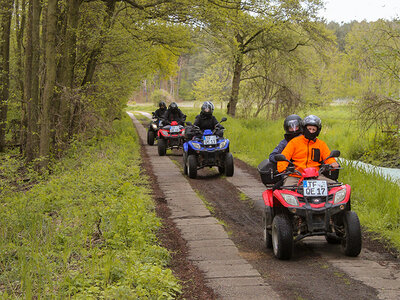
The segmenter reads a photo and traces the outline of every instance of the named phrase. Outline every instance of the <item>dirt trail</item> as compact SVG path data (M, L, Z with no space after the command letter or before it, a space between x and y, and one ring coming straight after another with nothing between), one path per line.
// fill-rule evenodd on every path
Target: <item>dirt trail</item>
M217 170L213 169L199 170L197 179L187 179L193 189L199 193L208 204L214 216L223 223L232 240L238 248L241 256L251 264L282 299L400 299L400 261L389 253L384 251L382 246L365 238L361 257L353 258L345 257L340 250L340 246L327 244L324 238L309 238L295 244L293 258L289 261L281 261L276 259L270 250L265 249L262 239L262 224L261 215L254 199L255 195L251 193L247 195L235 185L235 176L246 175L251 182L246 184L249 191L259 188L260 182L257 171L239 160L235 160L236 173L232 179L228 180L219 176ZM171 153L169 150L166 155L182 168L183 164L180 152Z

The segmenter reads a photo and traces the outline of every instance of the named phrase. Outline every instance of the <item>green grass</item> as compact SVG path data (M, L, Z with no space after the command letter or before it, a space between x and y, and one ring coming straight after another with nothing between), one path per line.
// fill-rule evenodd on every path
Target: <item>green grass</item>
M361 223L371 231L376 232L385 239L391 242L396 248L400 250L400 186L392 181L388 178L376 172L369 172L355 168L352 163L342 163L344 168L341 172L339 179L351 185L352 189L352 201L353 209L358 213Z
M158 245L156 233L161 221L156 217L147 178L140 170L140 151L137 134L132 127L131 120L126 116L120 121L115 121L115 133L100 140L93 140L83 144L75 143L68 155L54 167L52 175L45 181L34 186L27 192L18 192L4 184L0 200L0 297L10 299L32 298L121 299L153 298L173 299L182 291L178 281L167 267L170 257L168 251Z

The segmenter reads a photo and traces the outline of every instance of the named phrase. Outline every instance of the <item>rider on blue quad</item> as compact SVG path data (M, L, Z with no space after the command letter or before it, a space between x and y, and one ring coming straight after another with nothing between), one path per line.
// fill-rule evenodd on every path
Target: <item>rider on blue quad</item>
M232 176L234 171L233 155L229 151L229 140L222 137L224 128L212 114L214 109L213 103L206 101L202 105L200 114L196 118L193 126L188 126L185 133L187 142L184 143L184 151L183 155L184 165L184 173L189 175L190 178L195 178L197 175L197 170L206 167L210 167L217 166L220 174L224 174L227 176ZM226 121L226 118L222 118L221 122Z
M207 129L213 130L219 123L213 114L214 109L214 105L209 101L205 101L202 105L200 114L196 116L194 123L194 125L199 127L199 129L203 131ZM221 129L223 129L222 125L219 125ZM222 130L218 133L222 134Z

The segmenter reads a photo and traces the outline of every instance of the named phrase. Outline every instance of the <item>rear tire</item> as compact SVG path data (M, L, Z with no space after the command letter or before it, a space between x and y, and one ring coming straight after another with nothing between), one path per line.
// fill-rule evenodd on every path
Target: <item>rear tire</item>
M187 160L187 155L184 151L183 154L183 169L184 175L188 175Z
M264 215L263 219L264 227L264 234L263 236L264 240L264 244L267 249L271 249L273 247L272 242L272 236L270 232L267 228L267 225L266 218Z
M164 139L159 139L158 144L158 152L159 156L165 156L166 154L166 140Z
M359 255L361 251L362 243L361 232L361 228L358 216L354 211L346 211L343 215L343 221L345 234L342 240L342 249L345 255L348 256L355 257Z
M187 161L187 171L189 178L196 178L197 176L197 159L195 155L189 155Z
M147 137L147 141L148 145L154 145L154 141L155 135L154 131L148 130Z
M280 214L275 216L272 223L272 242L274 255L279 259L285 260L286 259L290 259L292 255L293 249L293 233L291 224L288 217L285 215Z
M229 177L233 176L234 172L234 164L233 157L231 153L226 153L224 165L225 176Z

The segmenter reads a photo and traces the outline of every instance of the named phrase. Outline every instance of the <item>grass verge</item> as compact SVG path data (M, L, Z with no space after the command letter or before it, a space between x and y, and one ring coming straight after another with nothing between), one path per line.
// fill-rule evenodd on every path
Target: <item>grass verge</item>
M141 172L138 138L129 119L126 115L121 121L115 121L114 134L106 137L81 144L77 143L72 147L67 156L54 167L53 174L44 182L39 183L26 192L18 192L3 185L0 203L0 296L8 299L29 298L46 298L145 299L174 299L182 291L178 281L167 267L170 257L167 250L159 246L155 234L160 225L160 220L156 217L147 179Z

